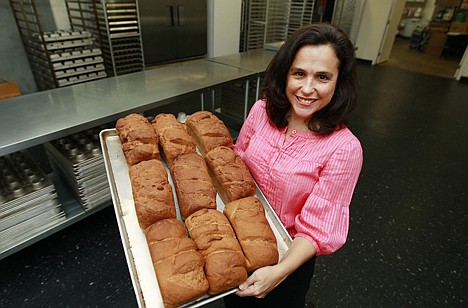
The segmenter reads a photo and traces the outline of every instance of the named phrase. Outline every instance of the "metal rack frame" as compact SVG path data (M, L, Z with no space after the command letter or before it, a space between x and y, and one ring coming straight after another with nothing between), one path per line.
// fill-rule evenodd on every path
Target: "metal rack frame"
M242 11L240 51L245 51L255 49L263 48L265 44L283 41L296 30L304 25L312 22L315 0L244 0L242 3Z
M49 52L47 48L45 48L46 44L43 33L42 27L34 0L9 0L22 41L30 64L32 69L34 78L39 90L43 90L55 87L57 84L56 80L52 74L43 73L53 71L52 65L49 60L45 62L45 66L40 64L40 59L49 59ZM34 48L33 41L39 40L38 44L43 47L42 52ZM34 39L34 34L38 35Z
M70 22L72 29L90 31L95 39L100 42L103 53L107 75L114 76L145 70L140 24L140 19L137 0L66 0L66 4Z
M35 0L10 0L10 5L13 11L17 26L19 30L37 86L41 90L46 90L106 77L104 69L103 61L99 47L95 42L90 33L86 31L79 31L59 30L45 32L42 26Z

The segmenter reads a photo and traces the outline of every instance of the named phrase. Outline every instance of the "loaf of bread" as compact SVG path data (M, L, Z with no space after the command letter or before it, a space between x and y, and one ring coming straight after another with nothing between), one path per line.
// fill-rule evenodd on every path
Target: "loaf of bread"
M152 125L158 136L160 145L162 149L163 157L170 169L175 158L176 158L180 155L188 153L196 153L196 145L194 141L187 131L184 124L180 123L173 114L166 114L162 113L157 115L152 122Z
M129 165L133 165L142 161L153 159L160 159L159 146L158 148L159 140L152 126L144 116L137 114L130 114L123 118L118 119L116 123L116 131L122 144L123 151L127 162Z
M277 264L279 256L276 238L266 217L264 208L260 200L255 197L248 197L225 204L224 213L230 222L234 230L246 259L246 268L249 273L261 267Z
M169 218L176 218L176 210L172 188L168 180L168 175L165 168L160 160L152 159L154 160L143 161L130 167L129 172L132 190L137 216L140 226L144 229L155 222L162 219Z
M231 148L223 146L219 146L208 152L204 157L207 164L215 186L221 198L224 202L226 204L235 200L255 195L256 191L256 186L253 177L239 155Z
M186 226L191 238L196 242L198 249L204 257L205 261L205 274L209 283L209 287L208 294L214 295L236 287L247 279L247 272L245 268L245 259L238 241L232 228L229 222L223 213L217 210L209 209L202 209L189 216L185 221Z
M216 209L216 191L204 160L198 153L189 153L187 154L181 155L174 160L172 170L172 178L177 196L179 208L182 218L185 218L198 210L205 208Z
M186 230L182 222L176 219L164 219L153 224L145 230L147 242L155 271L160 290L165 307L177 307L183 304L194 300L203 295L207 292L209 285L204 273L204 259L193 240L187 237Z
M222 146L233 147L233 142L232 137L229 131L223 122L211 112L207 111L199 111L190 115L185 122L189 132L203 155L215 147Z

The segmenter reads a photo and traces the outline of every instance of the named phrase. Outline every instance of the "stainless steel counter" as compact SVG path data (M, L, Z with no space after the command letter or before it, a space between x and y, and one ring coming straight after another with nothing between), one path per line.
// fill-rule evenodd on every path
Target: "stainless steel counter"
M32 94L7 100L0 102L0 156L43 143L48 141L107 123L131 112L139 112L172 103L181 98L215 88L227 83L254 75L252 71L211 61L201 60L194 60L185 62L171 64L144 71L56 89Z
M204 60L196 60L165 65L149 70L41 92L0 101L0 157L5 155L108 123L132 112L142 112L176 102L194 95L200 94L201 109L203 109L203 94L230 83L246 80L248 89L248 80L256 76L258 80L260 75L266 68L273 53L264 51L254 51L241 54ZM66 215L66 220L49 228L5 251L0 251L0 259L5 257L84 218L109 205L105 203L89 211L84 211L82 207L61 182L57 174L52 173L48 175L54 183L61 203Z
M256 89L255 100L258 100L259 96L260 84L261 77L267 68L277 51L273 51L261 49L256 50L251 50L241 53L234 54L230 55L208 58L207 60L217 63L226 65L237 68L244 69L250 71L255 74L256 78ZM247 78L246 80L244 104L244 112L243 117L245 121L248 113L248 101L249 81Z
M276 53L277 52L261 49L257 49L235 54L217 57L209 58L206 60L218 63L228 65L234 67L243 69L251 71L255 73L263 73L266 69Z

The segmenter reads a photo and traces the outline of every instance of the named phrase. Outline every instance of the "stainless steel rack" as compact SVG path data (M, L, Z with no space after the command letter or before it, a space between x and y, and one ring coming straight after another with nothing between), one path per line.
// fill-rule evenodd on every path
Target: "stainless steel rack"
M72 31L66 30L44 31L39 16L40 16L34 0L10 0L10 5L13 11L15 18L32 70L37 85L39 90L45 90L106 77L102 55L100 51L99 45L88 31Z
M263 48L265 44L269 43L282 41L289 35L301 26L312 22L312 18L315 2L315 0L243 0L242 13L242 22L240 51L244 51Z
M97 41L99 41L102 49L106 71L109 76L115 76L144 70L144 63L140 24L140 20L137 0L66 0L67 9L72 29L89 31Z

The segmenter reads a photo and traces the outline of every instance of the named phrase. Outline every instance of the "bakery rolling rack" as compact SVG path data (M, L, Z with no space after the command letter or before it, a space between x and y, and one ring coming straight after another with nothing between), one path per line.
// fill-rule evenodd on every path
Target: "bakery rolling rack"
M99 44L92 36L90 32L86 31L59 30L45 31L40 19L40 13L36 4L35 0L9 0L21 38L23 42L34 77L39 90L45 90L79 83L106 77L107 75L104 69L104 62Z
M89 31L96 40L100 42L103 53L106 72L109 76L116 76L144 70L144 62L138 6L137 0L66 0L66 4L70 22L72 29L80 31Z

